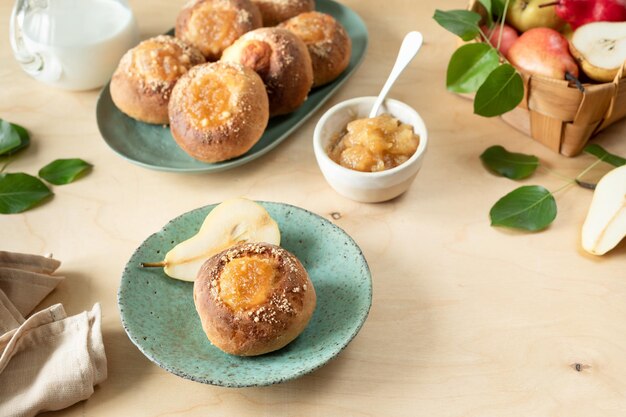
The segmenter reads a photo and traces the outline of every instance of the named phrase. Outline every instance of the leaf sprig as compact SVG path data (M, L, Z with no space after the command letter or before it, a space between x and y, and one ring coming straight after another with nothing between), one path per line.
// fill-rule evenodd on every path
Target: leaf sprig
M524 99L524 87L522 77L515 68L511 66L506 57L498 50L502 39L502 31L509 0L480 0L487 13L487 23L490 30L500 24L499 36L495 47L491 44L490 40L479 25L482 19L481 14L467 10L452 10L448 11L436 10L433 17L440 25L466 42L478 39L484 42L470 43L459 47L452 55L448 65L446 83L448 90L458 93L476 93L474 100L474 113L486 117L498 116L512 110ZM495 13L496 21L492 20Z
M48 199L54 194L48 186L37 177L24 173L3 173L16 153L30 145L30 136L24 127L0 119L0 160L4 164L0 170L0 214L11 214L20 213L36 206ZM80 159L58 159L43 167L39 172L39 176L51 184L60 185L71 183L82 176L91 169L92 165Z
M564 186L554 191L550 191L539 185L530 185L519 187L498 200L490 210L490 218L492 226L506 227L535 232L546 228L555 220L557 213L557 207L554 194L574 184L578 185L584 188L595 188L595 184L584 182L583 178L589 171L602 162L618 167L626 164L626 159L610 153L597 144L585 146L584 152L599 158L574 178L569 180ZM480 157L485 167L495 174L512 179L522 179L530 177L541 164L536 156L510 152L501 146L492 146L483 152Z

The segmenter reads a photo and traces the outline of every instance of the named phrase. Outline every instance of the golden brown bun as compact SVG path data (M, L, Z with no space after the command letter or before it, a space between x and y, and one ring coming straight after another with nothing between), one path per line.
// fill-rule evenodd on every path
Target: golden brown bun
M260 28L245 34L223 52L222 61L239 63L256 71L264 81L269 98L271 116L289 113L298 108L306 99L311 88L313 80L312 66L310 56L304 43L296 36L287 30L275 28Z
M252 70L237 64L216 62L196 66L180 79L173 90L169 105L170 128L172 135L180 147L192 157L204 162L218 162L239 156L247 152L262 136L269 119L269 108L267 94L261 78Z
M295 256L284 249L267 243L244 243L232 247L212 257L203 264L194 283L194 302L204 330L212 344L230 354L246 356L260 355L282 348L297 337L304 329L312 316L316 303L316 293L305 269Z
M177 18L175 28L176 37L180 38L200 49L208 61L215 61L219 59L224 49L230 45L243 34L249 31L262 26L261 15L257 7L248 0L191 0L180 12Z
M311 56L314 76L314 87L326 84L334 80L348 67L351 54L351 40L343 26L331 16L320 12L309 12L301 14L282 23L278 27L288 29L297 35L307 46Z
M274 26L290 18L302 13L313 11L315 8L315 0L251 0L259 9L262 16L263 26Z
M113 75L110 86L110 90L113 102L123 112L131 117L144 122L158 124L168 124L168 103L173 88L178 79L193 66L205 62L203 55L195 48L174 37L162 35L144 41L135 47L126 52Z

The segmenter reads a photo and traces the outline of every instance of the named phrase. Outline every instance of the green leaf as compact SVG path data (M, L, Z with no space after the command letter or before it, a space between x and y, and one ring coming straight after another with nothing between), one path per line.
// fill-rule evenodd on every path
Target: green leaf
M11 155L24 148L30 144L30 138L28 133L25 128L19 125L8 122L4 120L0 119L0 156L6 156Z
M489 117L498 116L515 108L522 100L524 96L524 88L522 78L512 66L508 64L503 64L491 72L483 84L478 90L474 99L474 113L482 116Z
M466 10L456 10L444 11L437 9L433 17L442 27L467 41L474 39L479 33L478 24L481 18L480 14Z
M72 182L91 169L92 165L81 159L57 159L39 170L38 175L42 178L51 183L57 185L64 185Z
M539 160L536 156L519 153L512 153L508 151L503 147L498 145L487 148L480 157L484 165L491 170L505 177L512 179L521 179L526 178L533 174L539 165Z
M20 136L18 133L9 122L0 119L0 155L5 154L20 146Z
M499 57L496 49L485 43L473 43L459 47L451 57L447 71L447 78L446 82L448 90L459 93L465 93L476 92L493 70L499 66Z
M605 162L616 167L622 166L626 164L626 159L614 154L612 154L607 151L599 145L595 144L588 145L582 150L585 152L592 155Z
M497 19L495 20L499 20L502 17L504 13L505 5L508 0L493 0L492 3L492 11L494 15L495 15Z
M492 0L479 0L479 1L483 6L487 12L487 27L491 27L493 23L492 10Z
M20 213L33 207L54 193L39 179L33 176L23 173L11 173L9 174L0 174L0 214L7 214Z
M491 15L492 11L492 1L490 0L479 0L479 1L485 8L488 14Z
M550 225L555 218L557 213L557 209L555 200L551 192L541 186L522 186L501 198L490 210L491 225L507 227L532 231L538 231L543 229Z
M14 149L10 152L9 151L9 155L13 154L20 150L29 146L30 144L30 136L25 128L22 126L15 124L12 123L13 128L15 129L20 137L20 146Z

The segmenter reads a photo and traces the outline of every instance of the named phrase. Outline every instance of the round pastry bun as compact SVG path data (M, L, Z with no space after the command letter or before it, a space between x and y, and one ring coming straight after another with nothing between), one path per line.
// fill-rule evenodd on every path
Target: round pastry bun
M312 86L313 76L311 60L305 44L294 34L284 29L272 28L260 28L245 34L223 52L222 61L238 63L256 71L264 81L269 99L271 116L286 114L295 110L305 101Z
M218 62L195 66L180 79L173 89L169 105L169 113L170 129L173 137L179 146L192 157L203 162L218 162L239 156L247 152L261 137L267 125L269 117L269 105L266 91L262 80L254 71L237 64Z
M244 33L262 26L262 19L258 8L248 0L192 0L183 7L176 20L175 31L176 36L197 47L209 61L215 61L219 59L224 49L230 45Z
M171 36L161 35L156 37L145 40L125 53L112 77L110 85L110 92L114 103L122 112L133 118L144 122L156 124L168 124L168 104L173 87L180 77L192 67L206 61L199 50Z
M259 9L262 17L263 26L274 26L290 18L302 13L313 11L315 8L315 0L251 0Z
M211 343L225 352L233 355L250 356L259 355L280 349L295 339L306 327L313 313L316 303L316 292L305 269L295 256L281 247L265 243L242 243L234 246L212 257L203 264L194 283L194 302L204 330Z
M314 79L314 87L326 84L337 78L349 65L352 45L351 40L343 26L332 16L318 12L309 12L301 14L282 23L278 26L291 31L304 41L310 53L313 67Z

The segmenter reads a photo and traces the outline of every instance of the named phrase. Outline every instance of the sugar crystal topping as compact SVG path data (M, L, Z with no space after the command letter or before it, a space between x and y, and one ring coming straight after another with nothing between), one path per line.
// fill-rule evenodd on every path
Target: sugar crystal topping
M158 94L167 100L176 81L194 65L204 62L204 58L199 51L180 40L171 36L161 35L145 40L125 54L119 65L130 79L136 79L142 91Z
M252 102L257 98L260 82L254 73L235 63L217 62L194 67L186 76L181 78L174 91L176 101L180 103L180 110L186 119L190 120L201 133L204 128L216 129L236 133L247 125L247 117L239 117L240 114L248 114L253 111Z
M244 257L257 257L274 259L277 263L277 270L283 271L285 283L273 290L267 302L259 307L248 309L244 314L256 323L280 323L281 317L294 315L296 312L292 304L293 297L303 297L303 293L307 291L307 285L300 283L301 277L299 273L301 270L297 260L293 255L281 248L272 245L253 243L248 243L235 247L223 252L218 262L218 266L209 272L209 286L211 296L216 303L222 305L224 304L219 295L220 278L225 265L234 260Z

